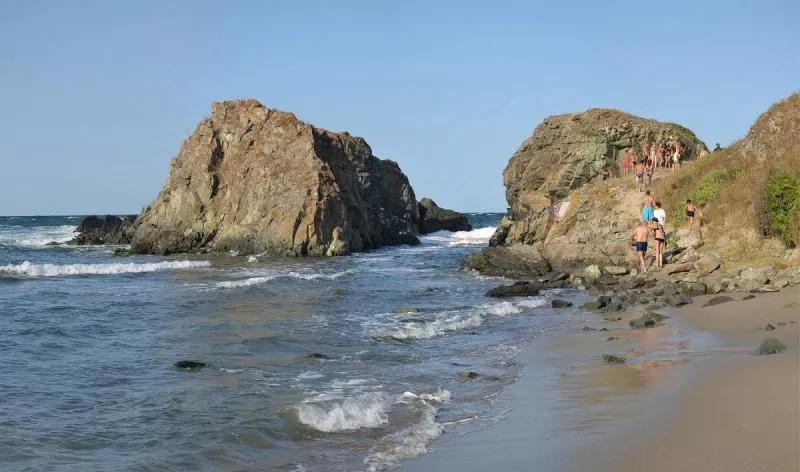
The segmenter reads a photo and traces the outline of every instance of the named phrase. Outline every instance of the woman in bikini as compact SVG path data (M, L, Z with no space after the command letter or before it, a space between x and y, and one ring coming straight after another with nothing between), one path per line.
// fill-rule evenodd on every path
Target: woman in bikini
M685 208L686 212L687 220L690 227L690 231L693 227L696 212L698 211L696 206L693 204L691 199L687 199Z
M656 242L655 253L655 265L658 267L663 267L663 253L665 246L665 231L663 225L659 222L658 218L653 217L650 224L650 229L652 230L654 238Z

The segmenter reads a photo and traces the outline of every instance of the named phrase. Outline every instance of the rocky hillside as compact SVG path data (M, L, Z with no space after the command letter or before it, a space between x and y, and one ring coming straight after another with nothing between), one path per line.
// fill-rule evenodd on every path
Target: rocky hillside
M171 163L168 178L157 198L144 208L136 221L131 250L137 253L164 253L210 251L237 251L244 254L261 253L296 256L317 255L342 255L386 245L417 242L419 219L416 198L408 180L394 161L377 159L364 139L345 133L334 133L300 121L293 114L267 108L255 100L213 102L211 116L203 120L186 140Z
M639 150L653 143L676 139L685 145L684 160L694 160L706 146L691 131L679 125L655 121L608 109L591 109L583 113L560 115L546 118L512 156L503 174L510 214L502 220L490 242L491 248L464 262L466 267L497 275L508 274L519 278L521 271L519 266L506 270L510 260L524 253L525 267L533 275L555 268L569 270L577 266L594 263L610 265L629 264L634 257L628 241L632 229L639 217L639 207L642 194L633 189L633 177L620 178L619 157L627 149Z

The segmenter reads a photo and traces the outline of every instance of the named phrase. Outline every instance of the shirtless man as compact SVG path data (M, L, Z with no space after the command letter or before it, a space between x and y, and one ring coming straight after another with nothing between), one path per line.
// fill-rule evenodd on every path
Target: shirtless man
M634 230L631 238L633 246L636 252L641 268L642 273L647 273L647 268L645 260L645 254L646 256L648 236L651 232L648 222L641 221Z
M642 200L641 207L641 215L642 221L649 223L654 217L654 209L655 201L651 194L650 190L647 190Z
M637 191L643 191L644 179L645 167L644 163L640 159L635 165L634 169L636 180L636 187Z
M696 206L692 203L691 199L687 199L685 208L688 221L690 228L690 230L693 229L693 226L696 213L698 210Z
M650 223L650 228L653 233L654 238L656 242L655 245L655 265L658 267L663 267L663 253L665 245L665 230L658 218L654 217Z

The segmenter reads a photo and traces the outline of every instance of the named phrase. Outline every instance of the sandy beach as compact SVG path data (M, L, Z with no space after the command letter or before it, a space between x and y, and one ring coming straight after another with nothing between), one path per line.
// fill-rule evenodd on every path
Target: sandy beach
M644 330L629 330L627 322L638 315L637 311L622 312L620 320L610 321L588 314L584 323L543 342L532 342L519 357L524 366L519 380L498 398L493 409L500 421L466 430L453 429L433 445L434 452L405 464L404 471L442 470L645 471L682 471L705 470L734 471L797 471L800 464L798 425L800 421L798 375L800 364L800 286L773 293L756 294L754 299L742 301L746 293L728 293L733 301L703 308L710 296L696 297L692 305L663 312L673 316L662 326ZM789 349L776 355L759 356L755 353L762 340L776 336ZM607 353L626 357L625 365L605 365L600 358ZM770 322L776 330L763 330Z

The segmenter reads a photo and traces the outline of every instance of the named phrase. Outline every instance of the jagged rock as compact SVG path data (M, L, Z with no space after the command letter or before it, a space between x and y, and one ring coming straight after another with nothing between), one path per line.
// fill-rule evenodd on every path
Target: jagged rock
M495 287L486 292L485 296L492 297L533 296L538 294L542 289L565 288L569 283L565 281L557 281L555 282L535 283L527 282Z
M710 299L702 306L705 307L713 306L732 301L734 299L728 296L718 296Z
M690 229L686 228L682 228L675 231L675 235L677 239L676 249L681 250L696 249L702 247L704 244L701 232L698 228Z
M107 215L105 217L89 216L83 218L76 229L79 234L74 238L66 243L70 245L91 245L114 244L130 244L134 229L134 223L137 217L134 215L123 216Z
M607 354L603 354L602 359L607 363L611 365L620 365L625 363L626 359L625 358L620 356Z
M714 279L709 282L707 289L709 294L717 294L723 292L727 286L719 279Z
M776 338L770 338L761 343L757 351L759 355L767 355L776 354L783 351L788 348L780 341Z
M573 303L571 302L559 299L555 299L551 301L551 304L553 308L564 308L573 306Z
M646 282L643 277L636 276L636 277L629 276L621 279L620 286L625 290L632 290L638 288L644 287Z
M672 283L666 282L658 282L649 292L651 295L660 297L661 296L667 296L674 295L678 293L678 291Z
M743 282L751 281L760 286L766 285L769 281L769 279L764 270L758 269L744 269L739 274L739 279Z
M552 270L550 265L541 254L536 247L528 246L516 246L512 248L500 247L489 247L479 253L474 253L460 263L463 269L471 269L486 275L514 278L537 277L548 273Z
M198 370L208 366L208 363L199 361L189 360L180 360L182 361L174 362L173 366L180 369L191 370Z
M705 295L707 292L707 287L705 283L701 282L691 282L682 284L681 289L681 293L687 294L691 296Z
M242 254L265 253L294 256L341 255L387 245L417 243L418 209L413 190L396 162L376 158L366 142L345 132L333 133L300 121L293 114L266 108L254 99L213 103L211 116L203 120L186 140L171 164L167 181L156 199L145 208L136 220L131 249L137 253L165 253L233 250Z
M596 279L600 277L601 275L601 271L599 267L595 264L592 264L584 269L584 275L588 278L592 278Z
M682 294L678 295L674 295L663 298L665 303L670 306L681 306L692 303L692 299L687 295Z
M455 211L441 208L432 200L428 198L423 198L418 202L419 222L419 230L420 234L426 234L442 230L454 232L459 231L469 231L473 229L469 223L465 215Z
M713 254L705 254L699 258L695 264L696 268L701 275L707 275L713 272L719 268L722 263L721 259L717 256Z
M776 279L771 281L771 285L776 288L784 288L790 285L790 283L789 279L785 278L778 278Z
M773 325L769 323L768 323L764 329L767 331L772 331L776 329L777 328Z
M628 273L628 269L624 267L618 266L606 266L603 268L606 273L617 276L624 275Z

